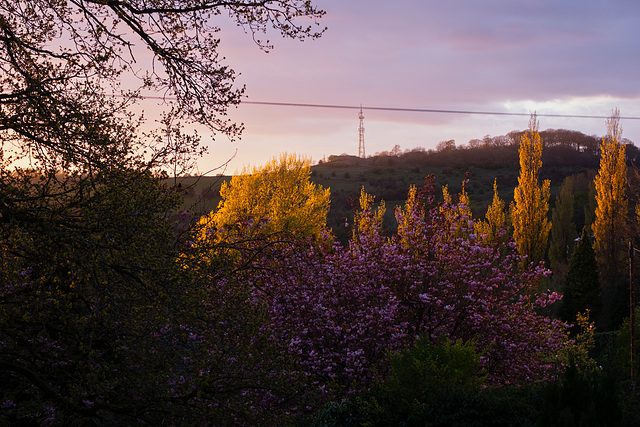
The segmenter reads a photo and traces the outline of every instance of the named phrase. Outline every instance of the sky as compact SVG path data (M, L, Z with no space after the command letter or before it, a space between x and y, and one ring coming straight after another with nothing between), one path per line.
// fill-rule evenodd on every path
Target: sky
M241 28L221 20L221 51L228 65L240 74L236 83L246 85L246 101L363 107L366 155L373 155L399 145L402 151L418 147L433 149L439 141L454 139L459 147L472 139L500 135L527 128L530 113L537 112L540 129L569 129L600 136L606 134L606 119L614 108L620 108L622 135L640 145L640 119L640 90L640 2L629 0L315 0L315 4L327 12L320 22L327 30L320 39L301 42L269 35L275 49L265 54ZM308 156L314 163L333 154L358 154L358 109L278 106L245 103L230 112L230 117L246 127L241 140L232 143L224 136L203 135L210 152L198 165L201 173L238 173L243 166L263 164L283 152ZM521 116L368 110L367 107L517 113ZM544 115L587 115L601 118L553 118Z

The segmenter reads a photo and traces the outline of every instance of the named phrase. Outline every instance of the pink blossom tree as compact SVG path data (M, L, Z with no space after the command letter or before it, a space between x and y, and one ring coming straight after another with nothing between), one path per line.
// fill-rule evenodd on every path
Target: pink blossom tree
M536 284L547 273L541 265L530 265L523 269L513 242L501 238L491 242L473 233L474 226L465 205L450 203L435 205L430 194L412 189L405 208L397 210L398 234L388 238L383 235L380 212L374 212L369 200L356 215L354 234L347 247L315 245L309 242L275 243L269 249L253 255L244 280L249 281L255 301L260 301L266 312L266 322L261 329L276 347L291 357L289 366L283 368L302 375L328 398L338 390L353 392L367 387L388 372L388 351L395 352L408 347L419 337L427 336L436 343L443 338L473 342L482 355L481 364L490 385L532 382L549 378L556 368L549 360L567 342L564 324L540 315L536 311L560 298L556 293L536 293Z
M435 341L441 336L465 342L475 340L477 349L482 352L481 365L488 375L488 382L494 384L521 383L544 379L553 372L554 366L548 363L548 356L557 352L566 343L566 333L561 322L538 315L537 310L559 299L557 293L536 293L538 281L547 273L542 264L530 264L524 269L520 268L522 258L517 253L513 242L500 239L492 244L485 236L474 235L474 225L465 206L445 203L438 208L427 205L433 200L412 190L405 209L395 212L399 224L398 233L386 244L391 256L386 272L393 274L395 296L401 301L400 317L408 326L407 333L415 337L427 334Z

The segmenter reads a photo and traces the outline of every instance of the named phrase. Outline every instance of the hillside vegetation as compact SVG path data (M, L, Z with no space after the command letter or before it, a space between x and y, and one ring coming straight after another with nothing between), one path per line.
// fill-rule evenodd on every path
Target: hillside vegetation
M513 199L513 192L517 184L519 170L518 147L522 131L514 131L506 135L470 141L466 146L456 147L452 140L440 143L435 151L418 148L401 152L397 149L365 158L348 155L333 155L311 167L313 183L331 189L331 205L327 223L339 240L346 241L348 233L344 226L353 216L353 203L358 199L362 187L378 201L384 200L388 207L385 217L385 227L394 228L394 208L405 201L410 186L423 186L426 176L433 175L437 190L446 185L452 195L461 191L462 182L468 178L466 187L474 217L483 217L493 197L493 184L496 179L499 195L508 205ZM574 174L578 178L574 186L575 212L574 221L580 231L584 222L584 208L588 203L589 184L593 179L599 163L598 146L600 138L569 130L548 130L539 132L545 146L543 153L543 164L540 178L551 180L551 203L555 199L565 178ZM171 180L171 185L178 185L185 191L185 208L199 215L205 214L215 209L221 199L219 191L222 183L229 180L228 176L210 177L188 177ZM635 164L640 155L638 149L627 140L627 157L630 164Z

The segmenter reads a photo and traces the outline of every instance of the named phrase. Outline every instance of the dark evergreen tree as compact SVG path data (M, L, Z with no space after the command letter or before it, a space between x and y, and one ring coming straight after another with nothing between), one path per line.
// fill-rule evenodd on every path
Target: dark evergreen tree
M600 285L598 268L589 229L586 226L583 230L582 235L570 259L569 270L566 278L564 296L562 301L561 316L564 320L571 322L575 322L577 313L585 311L587 309L591 310L591 318L595 319L600 311L600 304L599 300L600 292Z
M552 270L556 273L560 264L566 265L573 249L576 232L576 228L573 221L574 209L573 184L573 180L570 175L564 181L561 188L560 193L556 199L555 206L553 210L552 217L551 240L548 254Z

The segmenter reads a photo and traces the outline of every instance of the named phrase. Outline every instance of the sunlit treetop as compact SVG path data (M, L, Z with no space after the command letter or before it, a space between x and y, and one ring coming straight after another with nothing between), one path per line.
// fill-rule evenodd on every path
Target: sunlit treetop
M476 220L475 227L475 232L489 241L494 241L506 226L507 220L505 210L505 202L498 196L497 179L494 179L494 186L493 184L494 195L491 203L488 207L485 217L485 221Z
M310 159L286 153L272 159L265 166L245 168L241 174L233 177L229 183L223 183L220 192L222 199L217 210L204 217L200 222L209 228L228 229L246 221L251 221L255 224L266 221L262 228L262 233L290 233L299 237L310 236L320 237L326 230L326 218L329 208L329 190L316 185L310 181Z
M548 206L548 201L550 197L550 180L544 180L540 185L539 180L540 169L542 165L542 158L543 142L538 131L539 125L536 115L534 113L530 119L528 131L522 135L519 149L520 173L517 186L514 191L514 200L510 207L510 214L513 227L513 237L518 247L518 252L529 257L527 261L536 263L544 258L548 242L548 237L551 227L551 222L547 220Z

